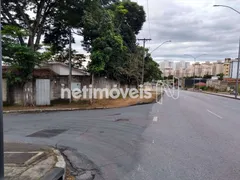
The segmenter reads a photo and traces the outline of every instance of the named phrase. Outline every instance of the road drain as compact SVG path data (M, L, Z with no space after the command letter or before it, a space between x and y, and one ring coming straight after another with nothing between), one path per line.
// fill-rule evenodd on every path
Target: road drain
M115 122L125 122L129 121L129 119L116 119Z
M109 115L110 116L117 116L121 115L121 113L118 113Z
M45 130L38 131L32 134L26 136L28 137L32 137L45 138L49 138L54 137L65 132L66 131L68 130L66 129L43 129Z

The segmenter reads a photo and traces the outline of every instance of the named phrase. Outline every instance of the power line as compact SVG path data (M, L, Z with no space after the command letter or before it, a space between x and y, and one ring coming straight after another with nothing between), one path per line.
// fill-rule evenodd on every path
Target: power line
M148 16L147 14L148 18L148 24L149 36L151 39L151 26L150 17L149 4L149 0L147 0L147 12Z

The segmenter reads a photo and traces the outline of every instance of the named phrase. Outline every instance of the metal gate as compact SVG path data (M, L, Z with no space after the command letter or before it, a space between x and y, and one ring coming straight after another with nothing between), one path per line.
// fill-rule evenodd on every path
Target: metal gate
M44 106L46 105L50 105L50 80L48 79L37 79L36 82L36 105Z

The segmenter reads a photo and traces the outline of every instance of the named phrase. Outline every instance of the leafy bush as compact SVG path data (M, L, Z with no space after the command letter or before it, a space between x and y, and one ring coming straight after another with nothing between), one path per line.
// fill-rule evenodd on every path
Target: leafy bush
M208 90L208 87L204 86L200 87L200 89L204 91Z

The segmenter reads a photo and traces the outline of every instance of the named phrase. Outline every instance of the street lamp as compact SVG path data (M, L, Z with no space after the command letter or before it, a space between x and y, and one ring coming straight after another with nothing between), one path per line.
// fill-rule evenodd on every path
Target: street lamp
M239 49L238 56L237 71L236 84L235 93L235 97L237 100L238 92L238 86L239 82L238 84L239 76L240 62L240 38L239 41ZM214 7L221 7L228 8L236 12L236 13L240 14L240 12L237 10L229 6L225 5L214 5Z
M3 109L2 92L2 40L1 31L2 27L1 20L1 15L0 18L0 180L3 180L4 178L4 139L3 134L4 136L3 129ZM0 0L0 15L1 13L1 3L2 1Z
M149 53L151 54L159 48L166 43L172 42L173 41L169 40L167 41L166 41L162 43L156 48Z
M225 5L214 5L214 7L223 7L228 8L240 14L240 12L237 10L229 6Z
M146 58L145 51L145 41L150 40L152 39L140 39L138 40L143 40L144 44L143 46L144 50L143 56L143 60L142 75L142 86L144 83L144 70L145 56ZM155 51L162 46L162 45L166 43L171 42L171 40L167 41L166 41L161 44L156 48L152 51L151 50L150 54Z
M160 45L150 52L150 54L151 54L158 49L163 45L167 43L172 42L171 40L167 40L169 41L165 41L162 43Z
M198 56L194 56L189 54L185 54L183 55L188 56L194 59L194 64L196 61L198 57L199 59L199 57L207 55L208 54L202 54ZM194 90L195 88L195 63L194 66L194 74L193 72L194 80Z

